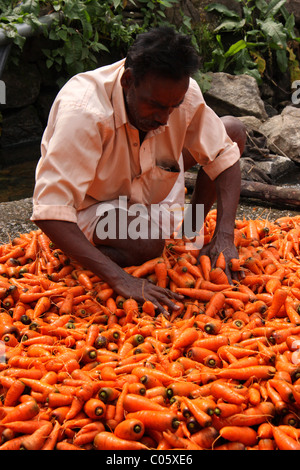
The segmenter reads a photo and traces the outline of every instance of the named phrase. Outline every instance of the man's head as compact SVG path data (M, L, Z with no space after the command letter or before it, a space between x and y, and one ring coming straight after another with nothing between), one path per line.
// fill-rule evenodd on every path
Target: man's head
M129 50L125 63L125 71L122 77L121 82L124 91L129 118L131 123L141 131L147 132L167 123L169 116L173 110L181 104L188 88L190 77L199 69L199 58L188 36L181 35L172 28L166 27L160 27L140 35Z
M145 75L149 73L154 73L158 75L177 80L187 76L190 77L199 69L199 57L194 48L189 37L176 32L174 28L170 27L162 26L139 35L134 43L128 51L125 63L125 68L131 67L136 85L138 85Z

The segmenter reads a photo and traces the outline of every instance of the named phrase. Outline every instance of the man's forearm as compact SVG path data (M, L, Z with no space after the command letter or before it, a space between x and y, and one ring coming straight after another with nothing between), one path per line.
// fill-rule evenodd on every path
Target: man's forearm
M216 178L217 210L217 220L215 233L220 232L233 235L234 228L237 208L239 203L241 182L241 173L239 160L234 165L225 170Z
M89 242L76 224L71 222L55 220L45 220L41 221L34 221L63 252L75 260L80 264L86 268L89 269L106 281L112 284L117 283L118 279L125 274L122 268L120 267Z
M67 255L74 259L81 265L100 277L104 281L106 281L115 292L128 298L132 297L139 302L143 302L148 299L157 307L159 311L168 314L164 307L166 306L172 310L178 307L174 301L183 299L181 295L162 288L153 284L142 278L134 277L129 274L108 256L101 251L101 247L97 248L89 242L76 224L64 221L48 220L34 221L47 236Z

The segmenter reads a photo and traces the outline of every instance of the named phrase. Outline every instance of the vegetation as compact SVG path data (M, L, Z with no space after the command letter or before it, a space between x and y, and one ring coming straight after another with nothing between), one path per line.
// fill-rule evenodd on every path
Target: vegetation
M142 6L141 11L143 18L141 22L136 22L130 19L126 19L124 13L129 0L88 0L84 1L78 0L58 0L50 2L43 0L25 0L21 2L12 2L8 0L0 0L0 25L19 48L22 49L25 39L19 35L16 26L25 23L29 24L34 28L41 26L40 17L46 13L56 13L57 17L51 25L50 31L44 28L45 35L51 40L49 48L43 50L48 68L55 67L58 71L66 72L69 76L97 66L99 54L118 50L120 56L124 55L137 34L146 30L150 27L166 22L165 10L176 4L179 0L138 0ZM183 16L182 31L187 32L191 29L189 18Z
M272 79L278 73L290 72L291 82L300 78L299 63L293 50L299 48L300 38L296 36L294 14L289 14L285 6L286 0L235 0L236 4L241 4L241 15L221 4L215 3L210 4L206 9L211 12L216 12L220 17L220 23L214 30L216 46L212 52L211 60L205 64L206 70L225 71L235 74L241 74L245 73L254 76L260 83L263 78ZM225 47L226 41L228 48Z
M29 24L34 28L41 27L40 17L49 13L56 13L56 18L48 29L44 26L44 33L49 39L47 48L42 49L48 68L54 68L63 76L67 78L77 73L96 67L102 54L117 52L120 57L125 56L127 50L138 33L145 31L151 26L168 23L166 13L168 9L179 5L179 0L139 0L141 17L139 21L126 17L126 6L135 5L135 0L57 0L53 1L39 0L26 0L22 1L0 0L0 25L14 42L18 51L22 51L25 40L18 32L16 26L22 24ZM203 59L203 65L196 78L203 90L210 86L205 72L214 71L222 71L234 74L245 73L255 77L259 84L264 78L274 80L278 73L289 72L292 82L300 77L299 63L295 51L299 48L300 38L296 36L294 15L288 13L285 7L286 0L233 0L240 8L241 14L218 3L209 4L207 11L217 15L219 23L213 31L208 24L192 24L190 18L181 12L182 18L180 30L191 35L194 43Z

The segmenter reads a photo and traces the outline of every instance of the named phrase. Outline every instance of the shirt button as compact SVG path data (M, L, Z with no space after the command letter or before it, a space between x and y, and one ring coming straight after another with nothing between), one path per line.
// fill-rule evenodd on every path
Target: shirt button
M137 141L136 143L135 141L133 144L134 147L137 147L138 145Z

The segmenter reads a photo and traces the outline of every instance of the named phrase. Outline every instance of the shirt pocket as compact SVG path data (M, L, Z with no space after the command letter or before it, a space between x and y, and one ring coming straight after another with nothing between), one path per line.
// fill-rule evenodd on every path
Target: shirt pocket
M156 204L164 200L175 184L180 173L180 169L178 163L174 160L171 162L165 161L156 163L157 165L134 179L132 183L131 194L131 202L134 203L138 202L147 205L152 204Z

